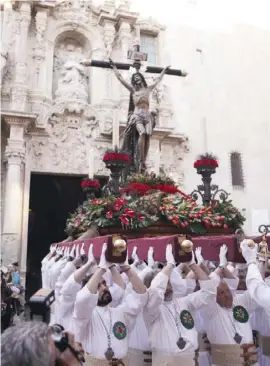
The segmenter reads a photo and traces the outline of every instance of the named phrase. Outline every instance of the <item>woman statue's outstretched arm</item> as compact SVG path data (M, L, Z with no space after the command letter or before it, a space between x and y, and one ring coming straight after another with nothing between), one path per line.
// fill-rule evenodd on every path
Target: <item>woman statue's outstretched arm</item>
M115 65L115 64L112 59L109 59L110 63L111 66L117 78L122 84L123 85L131 92L133 92L134 91L132 87L132 85L131 85L124 79L119 71Z

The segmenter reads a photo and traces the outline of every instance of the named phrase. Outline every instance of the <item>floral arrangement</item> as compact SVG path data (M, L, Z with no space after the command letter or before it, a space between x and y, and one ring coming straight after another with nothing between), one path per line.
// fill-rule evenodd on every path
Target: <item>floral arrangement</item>
M99 189L101 188L100 183L98 181L86 178L82 180L81 184L81 188L85 191L86 191L90 188L94 188Z
M96 225L100 227L122 227L123 229L130 230L147 227L153 225L157 222L166 222L193 233L198 234L205 234L209 230L213 228L221 229L225 230L230 229L234 230L244 224L245 218L239 210L234 207L231 200L213 200L209 206L205 206L197 203L194 199L180 191L172 179L163 174L157 176L153 173L151 174L136 174L128 177L127 185L121 189L120 196L111 196L88 200L78 207L76 211L67 219L66 232L70 235L77 235L86 231L92 225ZM157 202L157 209L154 214L149 210L146 205L142 207L142 198L144 195L146 201L152 203L151 198L158 190L164 193ZM82 183L82 188L87 189L88 185L96 188L101 187L97 181L86 179ZM211 159L201 159L201 161L208 160L217 162L214 156L207 154L199 157L207 158L211 157ZM123 194L130 194L128 200Z
M181 195L177 194L165 197L162 201L162 204L160 208L161 215L166 219L172 222L173 224L182 228L188 228L195 233L205 233L210 228L221 228L225 229L232 228L236 228L242 225L245 220L244 216L232 205L232 201L212 201L212 205L208 206L199 205L191 198L183 200Z
M103 227L107 227L112 226L121 227L127 230L141 228L149 226L152 222L156 221L157 217L148 214L140 210L136 209L136 201L131 202L122 198L111 196L87 201L77 209L75 213L71 215L67 222L66 232L70 235L70 233L77 234L88 229L93 224Z
M194 168L197 168L204 165L204 166L207 165L216 167L220 166L218 164L217 157L214 155L210 153L207 153L199 155L194 163Z
M115 150L107 150L104 156L103 157L103 162L110 162L112 161L117 162L121 162L126 164L130 164L131 163L131 159L129 154L123 151L119 151L118 148L113 149Z

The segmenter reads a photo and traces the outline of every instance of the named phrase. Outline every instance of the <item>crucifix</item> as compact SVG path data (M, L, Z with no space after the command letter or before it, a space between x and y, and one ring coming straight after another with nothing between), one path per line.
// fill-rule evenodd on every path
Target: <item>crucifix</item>
M160 74L151 85L147 85L146 81L140 70L142 63L147 61L147 54L140 51L140 45L135 45L132 50L128 50L127 58L133 61L134 64L114 62L110 59L106 61L91 60L81 61L81 65L104 68L112 68L117 78L130 92L130 98L127 125L124 134L122 149L127 151L131 154L133 165L133 170L136 172L144 173L146 169L145 163L149 149L151 137L156 124L157 111L150 111L150 95L152 91L161 81L165 74L184 77L188 74L182 70L172 69L169 66L164 68L151 66L147 66L145 72L148 73ZM129 70L131 66L137 71L132 75L131 84L124 79L119 70Z

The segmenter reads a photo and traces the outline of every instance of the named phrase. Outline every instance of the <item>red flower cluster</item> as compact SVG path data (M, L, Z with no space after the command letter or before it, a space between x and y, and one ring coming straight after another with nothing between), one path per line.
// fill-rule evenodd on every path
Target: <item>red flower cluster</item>
M131 193L135 191L139 196L144 196L150 189L151 191L151 187L145 184L141 183L131 183L126 186L127 187L122 188L120 192L121 194L126 193Z
M99 182L95 180L83 180L81 183L81 188L83 189L92 187L96 188L100 188L101 187Z
M111 153L106 153L103 158L103 160L104 162L109 161L122 161L128 164L129 163L131 162L129 155L122 153L115 152Z
M113 204L113 210L116 211L120 211L123 205L127 203L127 200L121 199L122 198L117 198Z
M219 166L217 160L213 159L202 159L195 161L194 166L194 168L196 168L204 165L208 165L212 166L217 167Z
M183 192L181 191L173 185L167 184L159 184L154 186L150 186L146 184L140 183L130 183L125 187L121 189L121 194L126 193L132 193L134 190L139 196L143 196L152 190L158 190L167 194L174 194L178 193L182 194L184 198L189 199L190 197Z
M173 194L180 193L184 198L189 199L190 197L180 190L173 185L165 184L159 184L155 186L154 185L153 189L161 191L167 194Z

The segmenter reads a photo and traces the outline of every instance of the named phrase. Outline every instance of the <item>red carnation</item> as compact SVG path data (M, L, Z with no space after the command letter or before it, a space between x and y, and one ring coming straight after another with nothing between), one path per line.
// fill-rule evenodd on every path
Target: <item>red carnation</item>
M146 220L146 216L142 214L138 214L138 219L140 222L144 222Z
M110 209L108 212L107 210L106 217L108 219L112 219L113 217L113 213Z
M122 225L127 226L129 225L129 221L126 215L122 214L124 215L121 215L120 217L122 224Z
M131 218L135 218L136 216L135 212L133 212L135 211L129 208L125 208L124 213L125 211L125 214Z

